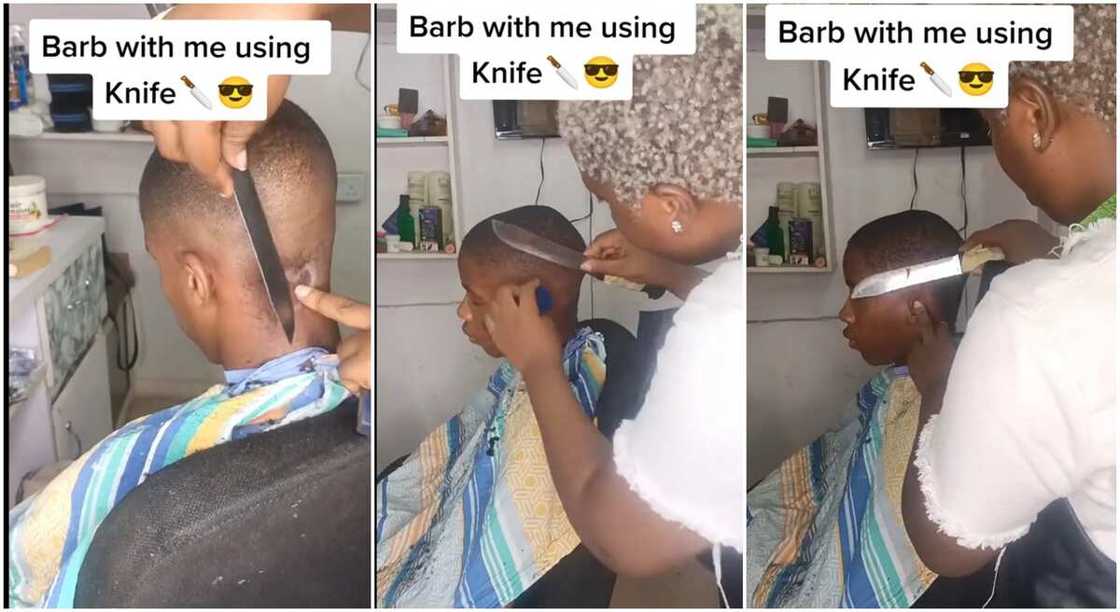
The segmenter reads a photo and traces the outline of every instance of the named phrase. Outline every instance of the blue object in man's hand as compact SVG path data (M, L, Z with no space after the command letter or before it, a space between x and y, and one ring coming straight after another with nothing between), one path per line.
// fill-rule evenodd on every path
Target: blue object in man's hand
M553 308L553 300L549 291L543 286L538 286L535 291L535 296L540 314L543 315L547 314Z

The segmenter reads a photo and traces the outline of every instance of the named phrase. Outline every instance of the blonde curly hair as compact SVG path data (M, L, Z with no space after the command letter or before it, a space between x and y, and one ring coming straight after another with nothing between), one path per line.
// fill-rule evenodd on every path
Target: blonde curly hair
M1009 68L1010 78L1029 77L1039 82L1061 102L1068 103L1097 118L1105 123L1110 132L1115 132L1116 88L1116 4L1074 4L1074 55L1071 62L1012 62Z
M585 101L560 103L557 119L580 171L609 186L622 201L636 208L642 196L660 182L684 187L698 198L742 205L742 179L744 150L742 136L743 46L742 5L698 5L695 55L634 56L633 95L629 101Z

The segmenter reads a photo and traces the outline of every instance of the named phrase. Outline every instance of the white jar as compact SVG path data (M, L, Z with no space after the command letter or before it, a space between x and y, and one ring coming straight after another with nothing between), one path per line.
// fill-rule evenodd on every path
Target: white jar
M32 233L42 228L48 221L48 214L45 183L45 177L34 175L16 175L8 177L9 201L9 235Z

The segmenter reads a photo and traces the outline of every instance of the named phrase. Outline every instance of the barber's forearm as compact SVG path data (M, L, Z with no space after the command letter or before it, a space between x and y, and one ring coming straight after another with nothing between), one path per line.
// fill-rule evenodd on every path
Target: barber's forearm
M921 434L931 418L940 413L944 391L942 387L934 391L923 395L919 419L919 425L914 441L905 477L902 495L902 509L906 531L917 554L928 568L937 574L952 577L967 576L977 571L995 555L995 551L984 549L975 550L959 546L953 538L941 532L938 525L930 519L926 509L926 501L920 485L919 474L916 462Z
M315 4L316 9L319 13L317 18L330 20L333 30L353 32L363 32L367 33L371 31L371 12L374 8L369 4Z
M177 5L168 15L168 19L206 19L210 20L225 19L284 20L329 20L334 30L361 32L370 32L370 13L372 7L368 4L195 4Z
M639 497L616 471L611 446L585 414L571 391L562 369L558 365L526 373L525 379L540 429L553 481L569 519L585 545L603 562L617 572L626 575L655 575L671 569L710 545L701 537L677 524L663 519Z

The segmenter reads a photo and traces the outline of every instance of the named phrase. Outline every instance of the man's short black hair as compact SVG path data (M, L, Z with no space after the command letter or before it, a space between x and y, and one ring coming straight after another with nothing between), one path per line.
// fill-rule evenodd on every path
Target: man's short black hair
M291 272L313 267L312 277L328 278L335 227L334 198L337 178L335 160L326 136L312 118L296 104L285 100L270 119L249 141L247 149L248 169L253 179L284 267ZM143 172L139 189L140 211L146 234L158 231L160 240L177 240L187 244L200 234L221 237L224 257L250 255L249 243L234 200L224 198L185 163L166 160L157 150L152 153ZM254 264L250 273L256 275Z
M460 251L460 270L465 262L482 267L487 274L503 283L520 283L535 278L551 291L558 312L575 318L583 275L581 271L564 267L510 247L495 234L491 222L497 220L516 226L582 254L587 245L581 234L563 214L547 206L533 205L516 208L494 215L473 226L463 239Z
M550 241L567 247L579 253L585 250L586 244L581 234L563 214L549 206L531 205L513 209L496 214L475 225L464 237L461 247L461 256L478 258L499 267L515 267L527 270L545 270L557 265L513 248L505 243L494 233L491 221L498 220L524 229Z
M908 210L875 219L858 229L848 241L847 250L858 252L860 259L876 273L921 263L957 254L963 241L951 224L937 214L922 210ZM964 276L931 283L942 313L948 316L954 316L958 309L965 281Z

